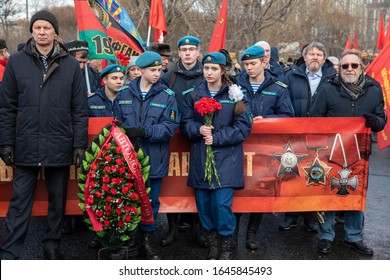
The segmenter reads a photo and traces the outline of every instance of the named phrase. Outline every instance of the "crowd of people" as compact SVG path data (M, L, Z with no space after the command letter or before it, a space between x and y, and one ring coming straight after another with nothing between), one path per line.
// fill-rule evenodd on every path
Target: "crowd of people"
M160 203L159 196L163 180L168 174L169 141L179 128L191 146L188 185L194 189L197 213L191 214L167 213L169 231L159 240L161 246L170 246L178 239L179 229L192 229L195 244L208 248L207 259L233 260L241 214L232 212L232 206L235 190L244 188L243 143L250 134L253 122L266 118L364 116L368 127L375 132L381 131L386 123L381 85L364 73L364 67L360 53L354 50L345 51L338 57L328 57L326 47L318 42L312 42L302 47L302 55L295 64L287 67L274 59L276 50L265 41L260 41L244 50L240 58L241 66L233 62L228 50L202 54L200 40L192 36L184 36L177 43L177 59L171 68L172 48L166 44L150 44L142 55L129 57L129 65L111 64L103 68L101 60L88 60L88 42L76 40L65 43L58 39L59 29L57 19L52 13L42 10L33 15L29 26L32 37L20 50L10 56L5 40L0 39L0 121L2 128L0 135L0 155L5 164L15 166L14 186L5 223L5 240L1 240L0 259L18 259L23 249L32 210L38 171L44 167L48 192L48 213L47 228L42 244L45 259L63 259L60 249L61 233L70 234L76 217L65 216L66 194L70 164L79 165L87 145L88 117L114 117L125 124L127 136L141 145L150 158L150 197L154 220L153 224L140 224L138 231L141 240L139 255L147 259L162 259L154 241ZM373 255L373 250L364 244L362 235L364 215L362 211L345 211L345 243L360 254ZM319 234L317 249L322 254L331 253L334 236L335 212L327 210L325 223L320 224L305 218L303 223L305 230ZM246 236L247 250L256 250L259 246L256 234L264 213L250 213ZM203 98L212 98L222 105L214 114L211 125L205 125L204 118L193 106ZM207 147L218 149L215 158L217 177L204 178ZM279 230L288 230L298 225L299 213L285 213L285 218L279 226ZM92 237L90 247L102 246L98 238ZM129 241L128 247L138 247L135 242Z

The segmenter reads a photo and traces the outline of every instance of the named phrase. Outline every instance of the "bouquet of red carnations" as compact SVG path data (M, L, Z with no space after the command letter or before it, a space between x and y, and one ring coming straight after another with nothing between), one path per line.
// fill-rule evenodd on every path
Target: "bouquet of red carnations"
M212 126L213 115L217 111L222 109L222 105L213 98L209 98L203 97L194 105L194 109L202 116L204 117L206 127L207 126ZM204 180L208 181L210 185L212 185L213 175L220 186L221 186L217 170L216 165L214 154L211 145L206 145L206 154L205 173Z

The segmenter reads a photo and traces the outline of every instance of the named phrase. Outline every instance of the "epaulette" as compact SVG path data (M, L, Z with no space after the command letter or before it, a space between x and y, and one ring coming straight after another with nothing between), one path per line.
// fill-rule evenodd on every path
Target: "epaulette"
M170 95L174 95L175 94L174 91L170 90L172 89L166 88L168 89L163 90Z
M182 92L182 95L185 95L189 93L194 91L194 87L191 87L193 88L189 88L188 90Z
M287 88L288 88L288 85L287 85L280 81L277 81L274 83L282 87Z
M89 98L95 95L95 93L90 93L92 94L88 94L88 98Z
M126 86L123 86L117 90L118 92L128 88L130 87L128 85L124 85Z

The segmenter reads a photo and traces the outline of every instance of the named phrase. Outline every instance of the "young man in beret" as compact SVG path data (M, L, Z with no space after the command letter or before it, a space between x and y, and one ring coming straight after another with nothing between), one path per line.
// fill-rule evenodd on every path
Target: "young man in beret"
M6 42L4 39L0 39L0 85L2 81L2 79L7 62L10 55L8 49L7 44L6 46Z
M64 45L56 39L59 32L57 19L52 13L42 10L33 15L30 22L30 31L33 37L28 40L24 49L10 56L3 78L3 84L0 90L0 122L2 126L2 132L0 136L0 156L7 165L15 164L13 192L5 222L6 227L5 238L0 250L0 259L18 259L22 251L26 236L32 210L38 174L43 166L45 173L45 181L48 193L48 209L47 226L42 244L45 259L62 259L60 251L61 232L64 216L70 165L74 164L78 165L87 146L88 138L88 118L86 89L80 68L76 60L69 56L68 52Z
M284 83L280 82L275 76L271 75L269 71L265 71L267 63L266 53L263 47L255 45L246 49L241 56L241 60L244 66L245 70L240 73L236 78L236 83L241 86L242 91L250 102L250 107L253 114L254 120L259 120L263 118L294 117L292 105L287 87ZM256 234L262 219L263 213L250 213L250 216L247 228L246 241L246 248L252 250L256 250L259 246L256 238ZM239 223L240 214L237 214L238 222Z
M179 60L176 63L173 69L169 71L162 76L162 81L170 88L174 91L180 112L182 107L184 95L194 90L195 86L199 84L203 79L203 68L201 63L198 59L200 52L200 41L198 38L191 36L184 36L177 42ZM181 219L180 228L184 230L192 228L189 223L194 223L194 238L198 245L202 247L207 247L207 242L200 229L200 223L197 214L180 214L180 221ZM160 242L161 246L171 246L178 236L179 224L179 213L168 213L167 215L169 228L167 235L162 238Z
M160 254L154 246L152 240L156 229L159 207L160 203L158 199L163 178L168 175L168 158L169 142L179 126L179 115L177 103L173 91L160 81L160 77L162 69L162 63L161 56L155 52L147 51L138 57L136 64L141 70L142 76L131 82L130 85L119 93L117 99L117 104L119 105L118 116L118 120L123 121L129 129L127 133L128 137L139 141L145 152L150 158L150 172L149 176L151 189L149 194L155 223L151 225L141 224L142 237L141 252L146 259L161 259Z

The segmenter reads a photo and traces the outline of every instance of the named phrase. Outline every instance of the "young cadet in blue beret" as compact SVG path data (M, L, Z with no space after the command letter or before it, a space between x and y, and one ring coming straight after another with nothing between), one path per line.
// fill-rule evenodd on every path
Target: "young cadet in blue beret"
M179 113L173 90L171 90L159 80L162 69L162 63L161 56L156 52L146 51L137 58L136 65L141 68L142 76L131 82L127 88L120 92L117 98L119 110L118 120L123 121L127 127L131 128L127 134L129 138L134 138L138 137L143 148L146 154L150 156L150 184L151 190L149 194L154 217L154 225L149 225L141 224L141 229L143 234L142 243L142 253L146 259L161 259L159 252L153 247L152 240L156 228L156 224L160 203L158 199L161 187L163 177L167 176L168 172L168 157L169 141L176 131L179 126Z
M275 76L271 75L269 71L265 71L267 62L265 58L265 51L263 47L254 45L245 50L241 57L245 70L240 73L236 78L237 84L241 86L244 93L250 102L251 110L255 120L263 118L288 117L293 117L294 115L292 104L289 96L289 92L286 85L278 80ZM246 242L246 247L251 250L256 250L258 247L258 242L256 239L256 234L262 219L263 213L251 213L250 216L247 229Z
M116 97L117 97L118 91L122 89L125 81L124 74L124 68L117 64L112 64L104 68L100 74L100 76L104 83L104 86L100 87L95 93L88 98L88 111L89 117L111 117L115 115L114 111L116 107L114 105Z
M184 135L190 139L191 143L188 186L195 188L195 197L199 218L209 244L209 251L207 259L232 259L235 245L235 235L236 221L232 208L234 190L244 188L244 164L243 143L249 135L252 127L252 118L249 105L237 85L233 85L226 73L226 56L219 52L213 52L205 55L202 61L205 80L193 91L197 94L189 93L184 96L181 128ZM202 97L213 98L222 105L222 109L214 113L212 127L204 126L204 118L194 110L194 103L198 102ZM204 179L205 172L206 150L207 145L211 145L215 156L216 167L220 182L220 186L214 177L212 184ZM221 248L217 245L221 241ZM232 95L236 96L235 100Z
M200 52L199 48L200 44L200 40L198 38L191 36L184 36L177 42L179 60L175 64L173 69L162 75L161 79L168 87L174 91L179 110L181 113L183 101L183 96L193 90L195 86L199 84L203 79L202 64L198 59ZM160 241L160 245L165 246L170 246L177 240L179 229L184 230L190 229L193 224L193 238L197 245L203 247L208 247L207 241L203 235L200 226L200 222L197 213L167 213L168 225L168 231L166 235L164 235Z

